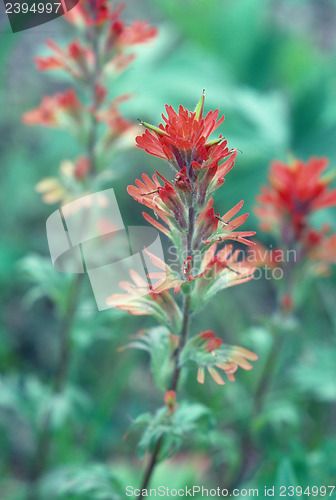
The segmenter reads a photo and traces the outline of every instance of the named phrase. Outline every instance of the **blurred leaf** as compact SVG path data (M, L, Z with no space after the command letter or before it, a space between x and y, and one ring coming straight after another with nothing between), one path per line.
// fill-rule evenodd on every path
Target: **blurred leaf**
M134 336L132 341L124 347L127 348L134 348L147 351L149 353L151 362L151 369L155 382L159 388L163 391L167 390L171 372L173 366L171 356L174 345L173 338L167 328L162 326L157 327L146 330Z
M42 400L40 403L38 415L41 422L45 415L51 415L51 424L53 428L57 429L63 426L68 419L71 418L75 420L80 416L81 412L88 409L90 405L90 401L84 392L68 384L65 390L61 393L51 394L51 396L43 402Z
M37 300L47 297L62 310L64 309L68 295L69 284L72 279L72 275L65 273L56 272L52 264L50 257L45 257L38 255L29 255L20 261L19 265L19 269L32 285L31 289L26 295L24 300L27 307L32 305Z
M280 400L278 399L275 401L268 403L262 413L257 416L253 421L253 432L262 433L268 430L267 427L270 426L280 437L284 432L288 433L290 429L294 430L298 430L300 426L300 417L297 406L289 400Z
M124 498L121 494L121 486L109 466L100 464L83 464L80 466L70 466L59 469L45 477L41 486L41 490L45 498L51 498L60 499L65 498L68 500L118 500Z
M336 366L335 362L336 348L334 344L325 344L316 342L305 346L305 350L301 359L297 366L292 369L292 376L294 381L302 393L311 396L318 401L331 402L336 402Z
M276 487L276 491L280 491L280 487L283 486L287 488L292 485L295 488L298 484L295 474L294 469L290 460L288 459L283 459L279 465L276 476L276 481L275 483Z
M138 454L141 459L147 451L153 451L156 444L161 438L160 457L160 461L173 455L179 449L183 442L191 433L195 432L202 433L202 427L208 430L212 420L210 410L201 404L193 403L181 402L174 413L170 415L166 407L159 408L153 416L147 413L142 415L133 421L131 427L131 431L145 427L138 446Z

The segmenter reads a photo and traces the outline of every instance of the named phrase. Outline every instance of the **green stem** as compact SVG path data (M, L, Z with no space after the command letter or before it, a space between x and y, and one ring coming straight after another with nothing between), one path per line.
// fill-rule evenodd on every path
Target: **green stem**
M272 380L275 369L277 364L277 360L281 351L284 339L284 335L279 334L273 339L273 343L267 357L264 367L255 392L252 411L253 415L257 415L261 411Z
M175 364L171 383L169 389L176 392L181 371L180 358L181 353L187 341L189 333L189 328L191 312L191 294L185 294L183 304L183 315L181 331L179 338L179 344L174 354ZM158 440L148 464L144 477L140 491L140 494L137 500L142 500L143 496L142 492L147 489L156 465L157 464L160 451L163 441L163 435ZM192 257L193 252L192 249L192 241L194 232L195 214L194 207L189 207L189 223L187 237L187 249L188 255Z
M171 384L169 390L176 391L180 374L181 369L180 364L180 355L186 343L188 337L190 318L190 306L191 298L190 294L184 296L183 311L183 320L181 332L179 339L179 343L177 348L175 352L175 365L172 379Z
M175 353L175 366L171 383L169 390L176 391L181 371L180 362L180 355L188 337L190 317L190 295L185 295L184 299L183 310L183 320L179 344ZM138 500L140 500L143 498L142 491L146 490L151 478L152 474L157 463L159 454L163 440L162 435L157 442L147 467L142 484Z
M91 175L94 175L97 169L96 160L95 150L97 139L97 119L96 114L98 110L99 105L98 104L97 97L96 86L99 81L100 75L101 73L99 57L99 44L98 35L96 31L95 27L92 27L91 34L91 43L92 51L94 55L94 65L91 76L90 82L92 105L91 123L89 135L88 140L88 154L91 165Z

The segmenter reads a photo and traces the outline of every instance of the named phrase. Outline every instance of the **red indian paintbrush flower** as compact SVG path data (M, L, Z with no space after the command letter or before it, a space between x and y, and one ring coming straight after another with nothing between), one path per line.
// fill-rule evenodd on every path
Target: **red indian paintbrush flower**
M217 139L209 141L210 136L224 120L224 115L217 121L219 111L210 111L203 119L204 92L202 98L194 112L189 111L180 106L177 114L171 106L166 106L167 117L162 115L165 125L160 124L158 128L143 122L147 129L142 136L136 138L138 147L153 155L157 156L168 161L175 170L180 171L185 167L189 177L198 177L204 168L218 167L220 161L231 156L236 151L228 150L227 141L223 139L221 135ZM228 161L215 177L222 177L233 167L233 161Z
M237 152L228 149L227 142L220 136L214 140L208 140L210 135L223 122L224 116L217 122L218 110L209 112L203 119L204 93L194 112L189 111L180 106L178 115L171 107L166 106L168 118L163 117L167 125L156 127L143 123L148 128L142 136L136 138L137 145L151 154L166 159L177 172L172 183L157 172L151 180L145 173L140 180L136 180L136 186L128 186L128 193L137 201L154 210L156 216L160 218L165 225L144 213L146 220L169 237L175 244L177 240L176 231L184 232L187 228L190 208L197 215L191 249L196 250L200 245L232 239L248 245L253 244L247 239L256 232L235 230L245 222L248 213L232 219L242 207L243 202L239 203L222 217L214 209L211 194L223 184L226 173L233 167Z
M299 160L294 160L290 165L276 161L272 163L269 178L269 185L262 188L262 193L257 197L258 205L254 210L260 220L261 229L273 233L279 238L279 244L296 250L297 260L302 261L306 259L317 262L317 266L313 271L318 272L326 269L327 265L335 261L334 255L335 251L335 235L330 236L328 227L317 229L313 227L311 217L316 211L330 207L336 206L336 189L329 188L334 177L329 175L322 176L328 165L328 159L313 157L306 162Z
M91 122L104 122L106 133L100 148L104 152L112 147L115 139L123 135L127 139L123 142L126 147L134 142L134 135L138 131L133 123L122 116L118 108L118 104L130 96L123 95L116 98L108 106L102 107L106 100L108 92L104 80L109 72L115 77L129 65L134 59L135 55L127 51L129 47L150 41L157 35L157 29L149 26L148 21L136 21L130 24L125 24L119 17L124 5L114 8L105 0L82 0L64 17L84 29L78 32L79 37L63 48L59 46L53 41L47 41L47 46L52 52L50 56L34 58L39 71L57 70L67 71L74 79L79 79L88 92L86 98L92 101L89 106L82 105L79 101L75 90L69 89L66 93L43 97L40 106L23 114L23 122L28 125L38 125L70 129L82 140L87 138Z
M306 226L308 217L315 211L332 206L336 206L336 189L330 190L330 184L333 179L329 177L322 178L321 175L326 169L328 165L328 159L312 157L307 163L300 160L296 160L290 165L277 161L272 163L269 178L269 186L263 187L261 195L258 196L257 200L259 204L255 211L260 219L262 228L267 231L271 231L276 227L286 226L291 231L294 238L299 239Z
M145 249L152 265L147 276L151 283L147 283L131 270L131 274L134 284L123 282L119 284L127 293L113 295L107 299L107 303L136 315L151 314L175 334L179 334L178 346L172 354L176 364L174 376L178 378L180 368L191 360L199 366L198 381L203 383L205 367L217 384L225 384L215 367L224 370L230 380L234 380L233 372L240 366L245 369L253 368L247 361L257 359L255 354L238 347L223 346L220 338L210 331L204 332L188 341L188 316L197 312L221 290L251 280L255 269L240 259L240 251L228 245L217 251L217 243L232 240L249 245L253 244L248 238L256 232L236 230L246 221L248 214L237 215L243 205L241 201L222 216L214 211L212 193L223 184L225 175L233 166L237 151L228 149L226 141L221 137L210 141L210 135L222 122L224 117L217 121L219 110L209 112L203 119L204 92L195 110L191 112L180 106L178 115L170 106L166 107L168 118L163 117L166 124L158 127L142 123L147 129L143 135L136 138L137 145L151 154L166 159L176 171L175 177L171 182L158 172L151 177L145 174L128 188L128 193L137 201L155 212L155 219L146 213L142 214L147 221L171 239L177 251L178 262L171 266ZM174 290L175 294L182 292L184 303L182 310L169 291ZM175 377L170 389L175 390L177 381ZM172 316L179 321L172 322ZM146 286L149 293L144 294ZM175 312L171 316L172 307Z
M278 252L282 252L281 248L294 250L296 266L300 263L300 269L306 274L326 274L329 270L329 266L336 263L336 234L330 235L330 227L325 225L319 229L313 226L312 216L316 211L334 206L336 206L336 189L331 189L332 175L323 175L328 165L328 159L313 157L306 162L299 160L294 160L290 165L276 161L272 163L269 178L269 185L262 188L261 194L257 197L258 205L254 210L260 220L260 225L263 230L275 235L280 245ZM290 270L292 266L284 266ZM279 260L275 259L279 267Z

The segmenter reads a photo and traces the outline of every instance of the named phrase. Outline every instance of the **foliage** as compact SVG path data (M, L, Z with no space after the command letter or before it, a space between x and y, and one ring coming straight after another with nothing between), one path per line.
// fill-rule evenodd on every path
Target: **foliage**
M108 99L130 92L133 98L119 104L122 115L134 123L139 116L148 123L159 123L163 103L168 102L176 109L181 102L191 110L202 89L206 88L207 108L225 110L226 118L219 131L238 152L235 168L227 176L227 186L216 194L216 205L224 212L244 198L250 229L258 225L251 208L266 178L269 161L275 158L289 164L293 155L306 161L311 156L328 156L332 175L336 158L335 70L334 2L271 0L210 0L149 0L141 5L139 17L148 19L160 29L157 42L137 49L138 58L116 79L107 83ZM244 463L247 436L251 436L248 454L252 459L238 487L333 484L336 473L334 338L336 330L334 269L329 276L297 281L298 309L292 317L271 319L278 301L277 280L259 279L210 297L201 312L190 326L198 332L210 329L220 333L227 344L247 346L259 355L252 374L238 371L235 383L219 387L207 376L203 385L195 383L197 367L191 360L182 380L181 400L208 409L183 443L181 435L172 437L174 446L179 447L176 456L159 464L153 477L153 488L163 484L175 488L196 484L226 487ZM1 375L0 418L0 487L2 500L23 500L34 452L35 434L48 399L58 352L57 325L65 306L64 297L69 284L66 275L51 274L44 224L53 209L42 204L33 187L44 177L57 177L63 158L75 158L84 153L67 132L23 127L20 116L39 102L43 93L64 93L72 79L58 72L38 76L32 64L33 56L51 56L43 44L46 37L53 38L63 49L73 37L74 28L60 19L44 26L43 32L11 34L3 25L0 47L1 97L1 184L2 238L0 275L2 311L0 354ZM161 391L166 390L172 362L166 354L174 351L174 342L167 329L152 330L151 319L107 310L96 315L86 286L72 337L73 364L69 374L69 390L63 392L53 436L57 445L50 448L49 472L40 487L46 499L124 498L126 484L141 484L140 463L133 457L139 433L153 427L146 423L121 440L128 428L127 415L149 414L152 422L158 407L166 414ZM139 151L126 151L126 143L118 143L115 156L110 150L108 158L111 176L99 179L99 186L114 187L126 225L144 224L138 205L125 193L129 181L144 171L152 177L161 161ZM275 337L283 334L285 339L272 366L266 397L260 411L253 417L253 399ZM117 351L129 341L129 333L147 330L140 342L151 357L151 367L158 391L147 374L148 359L138 350ZM313 215L314 228L328 224L336 231L333 207ZM257 237L265 246L276 245L275 237L258 231ZM139 10L135 2L129 1L124 13L131 20ZM203 358L214 360L213 353L198 352ZM178 396L176 413L184 407ZM75 186L80 192L83 188L81 181ZM87 99L82 88L80 98Z

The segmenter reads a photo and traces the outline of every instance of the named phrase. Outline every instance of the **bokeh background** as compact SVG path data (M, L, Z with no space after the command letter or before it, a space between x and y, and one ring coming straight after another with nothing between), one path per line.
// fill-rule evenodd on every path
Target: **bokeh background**
M159 124L165 103L193 108L206 88L206 110L219 108L227 117L220 129L231 147L240 149L237 162L215 200L222 214L242 199L251 215L244 227L254 231L258 223L252 212L255 197L265 181L270 159L286 160L293 155L306 159L311 155L330 157L330 172L336 173L336 3L332 0L126 0L125 20L146 19L159 28L158 40L139 49L137 61L113 84L112 95L131 92L135 96L121 107L127 117ZM237 382L220 387L208 380L204 387L197 384L195 372L186 379L182 395L189 400L210 406L214 426L185 443L180 452L172 459L158 467L152 484L177 488L194 484L225 487L230 475L243 461L243 440L248 428L253 436L252 471L239 486L262 488L266 485L334 485L336 474L336 371L335 364L336 302L335 273L310 283L292 332L287 334L285 346L275 363L271 387L263 411L251 423L248 418L252 395L272 340L262 319L273 312L275 305L275 283L260 279L220 294L192 324L193 332L211 328L228 343L242 345L258 353L259 359L252 372L238 374ZM21 122L21 114L39 104L42 95L68 88L69 83L55 73L37 73L32 57L47 53L43 42L49 37L62 44L72 38L71 27L62 19L26 32L12 34L1 5L0 59L1 229L0 268L2 314L0 352L0 499L9 500L23 498L41 415L58 354L58 319L49 296L61 293L67 279L51 270L44 222L55 208L44 204L33 188L40 179L57 173L61 159L74 157L78 152L72 139L61 131L25 127ZM59 402L55 416L54 438L50 459L50 473L44 483L46 498L87 499L117 497L127 483L138 487L144 463L135 456L136 435L123 440L131 419L162 404L162 396L151 379L146 353L116 350L141 328L154 324L151 319L133 317L118 311L97 312L86 308L78 313L72 337L73 356L68 393ZM136 149L118 156L110 166L114 174L111 186L115 188L125 225L143 225L140 207L126 194L126 187L143 172L152 173L158 169L169 178L165 163ZM318 213L316 224L327 223L336 229L335 208ZM71 475L83 489L62 490ZM258 236L264 243L274 243L259 231Z

